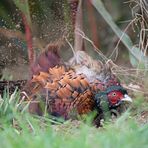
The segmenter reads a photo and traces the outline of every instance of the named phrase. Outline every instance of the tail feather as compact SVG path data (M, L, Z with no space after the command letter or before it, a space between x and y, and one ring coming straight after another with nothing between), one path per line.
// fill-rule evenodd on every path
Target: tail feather
M61 64L63 65L64 64L61 59L58 53L58 51L60 47L58 44L50 44L44 49L46 50L42 52L36 60L34 64L33 64L31 68L32 72L32 75L35 75L42 71L43 72L47 72L49 68L52 68L56 66L57 65L61 65Z

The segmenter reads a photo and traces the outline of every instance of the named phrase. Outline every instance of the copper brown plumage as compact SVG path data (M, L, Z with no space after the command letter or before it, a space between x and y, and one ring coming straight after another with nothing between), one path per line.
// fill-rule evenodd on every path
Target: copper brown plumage
M66 67L60 66L61 67L55 66L57 67L51 68L49 69L48 73L46 72L41 72L37 75L34 75L32 81L31 79L31 83L34 83L31 94L36 95L37 93L41 93L41 91L45 90L48 92L48 96L49 100L48 101L49 106L48 110L51 114L64 117L65 119L70 118L70 116L74 110L77 114L81 115L82 114L86 114L93 110L95 103L93 99L93 89L86 78L86 76L82 74L77 74L72 70L64 68Z

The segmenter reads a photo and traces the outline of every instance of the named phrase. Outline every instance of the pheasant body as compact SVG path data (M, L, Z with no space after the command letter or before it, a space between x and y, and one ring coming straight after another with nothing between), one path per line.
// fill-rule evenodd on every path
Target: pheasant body
M36 113L42 116L44 111L40 104L45 103L46 111L50 114L58 117L62 117L65 119L75 119L80 116L84 114L88 114L96 109L97 115L94 121L97 126L101 125L100 124L100 119L104 117L106 113L113 109L115 109L121 105L123 101L131 101L127 96L127 92L120 84L118 80L112 73L109 67L101 63L101 62L94 60L84 52L77 52L77 57L72 58L69 62L69 64L62 62L57 52L58 45L49 45L45 51L38 57L35 63L32 68L32 77L22 91L25 91L27 95L27 98L31 99L31 102L29 106L29 113Z
M67 70L64 66L58 67L57 66L53 68L50 68L48 73L46 72L40 72L39 75L35 75L31 81L34 85L32 89L31 90L34 95L39 92L44 91L48 97L48 111L51 114L64 117L66 119L71 118L73 113L73 115L78 114L78 115L87 114L93 110L94 110L95 106L95 101L93 98L95 94L96 90L95 84L99 84L97 82L93 84L94 83L89 83L86 76L83 74L76 74L75 71L69 69Z
M2 82L9 88L13 91L16 85L22 92L22 97L24 101L24 97L28 100L29 98L29 112L34 113L39 115L43 115L45 109L49 114L67 119L75 119L80 116L84 114L88 114L96 109L97 114L94 120L95 125L100 126L100 119L104 118L106 114L113 109L120 110L120 106L125 103L121 103L125 101L131 102L132 100L128 97L127 92L122 86L116 77L112 73L110 69L107 65L104 65L98 61L94 60L84 52L78 52L78 58L73 57L69 64L62 62L57 52L58 45L49 45L47 49L39 56L35 62L32 67L32 77L28 82L22 80L14 82L13 81L8 83ZM45 108L44 108L43 104L45 104ZM3 90L5 87L2 87Z

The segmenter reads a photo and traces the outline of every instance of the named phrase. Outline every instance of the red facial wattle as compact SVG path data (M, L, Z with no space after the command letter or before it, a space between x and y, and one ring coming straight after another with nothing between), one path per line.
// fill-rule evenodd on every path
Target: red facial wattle
M110 105L114 105L118 103L124 96L122 92L118 91L113 91L109 93L108 96L109 102L112 104Z

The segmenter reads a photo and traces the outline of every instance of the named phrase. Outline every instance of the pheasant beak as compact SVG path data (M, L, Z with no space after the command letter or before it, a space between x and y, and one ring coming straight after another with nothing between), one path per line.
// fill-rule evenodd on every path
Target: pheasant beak
M129 102L132 102L132 100L126 93L123 98L122 97L121 101Z

